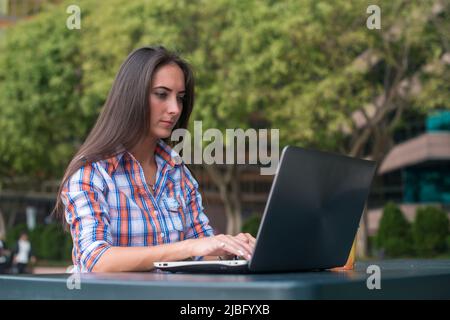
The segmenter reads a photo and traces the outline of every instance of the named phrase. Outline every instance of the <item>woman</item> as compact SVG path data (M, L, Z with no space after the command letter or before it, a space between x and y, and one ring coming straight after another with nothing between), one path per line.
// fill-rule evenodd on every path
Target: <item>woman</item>
M120 68L104 106L94 127L68 166L60 186L55 210L69 226L74 245L72 255L75 271L88 272L143 271L152 269L154 261L172 261L190 259L216 259L222 256L238 256L249 260L254 248L255 239L249 234L215 236L203 209L197 182L181 158L166 142L174 129L187 127L194 101L194 83L193 74L189 66L183 59L161 47L144 47L131 52Z

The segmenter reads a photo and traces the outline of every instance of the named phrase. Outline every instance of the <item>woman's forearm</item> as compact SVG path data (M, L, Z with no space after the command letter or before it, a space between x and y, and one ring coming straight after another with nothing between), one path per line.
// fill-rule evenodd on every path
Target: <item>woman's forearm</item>
M93 272L108 272L147 271L154 268L153 263L157 261L177 261L186 259L195 256L202 256L207 260L217 260L219 255L227 258L234 256L250 259L253 251L255 239L240 234L234 237L229 235L221 235L191 239L173 243L147 247L110 247L102 254L92 269Z
M187 259L191 256L189 240L149 247L111 247L104 252L95 265L92 270L94 272L113 272L136 271L146 271L154 269L153 262L160 261L174 261Z

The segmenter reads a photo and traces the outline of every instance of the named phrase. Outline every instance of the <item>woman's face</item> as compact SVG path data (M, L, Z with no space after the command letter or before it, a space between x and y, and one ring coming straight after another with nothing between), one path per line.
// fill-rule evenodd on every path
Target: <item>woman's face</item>
M173 63L162 66L154 73L152 81L152 87L150 91L150 133L153 137L160 138L165 138L170 137L173 128L177 122L182 112L183 106L183 101L185 94L185 84L184 75L180 67Z

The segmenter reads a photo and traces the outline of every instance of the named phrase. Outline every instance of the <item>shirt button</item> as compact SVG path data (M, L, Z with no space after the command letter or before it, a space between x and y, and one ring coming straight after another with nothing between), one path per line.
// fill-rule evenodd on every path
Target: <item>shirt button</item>
M181 157L177 155L177 157L176 155L173 159L175 163L175 164L180 165L182 163L182 159Z

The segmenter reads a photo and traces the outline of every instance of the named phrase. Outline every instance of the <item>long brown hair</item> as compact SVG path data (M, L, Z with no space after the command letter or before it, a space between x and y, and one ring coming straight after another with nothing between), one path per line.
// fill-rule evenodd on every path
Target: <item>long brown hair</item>
M149 93L153 76L159 67L172 63L177 64L184 73L185 89L182 112L178 121L173 130L180 128L187 128L189 118L193 108L194 98L194 79L192 70L189 64L177 55L161 46L145 47L137 49L130 53L119 69L105 103L94 126L85 141L71 160L61 181L57 195L56 204L51 215L64 220L64 205L61 199L61 193L68 179L85 164L107 159L127 150L131 150L149 131L150 123Z

